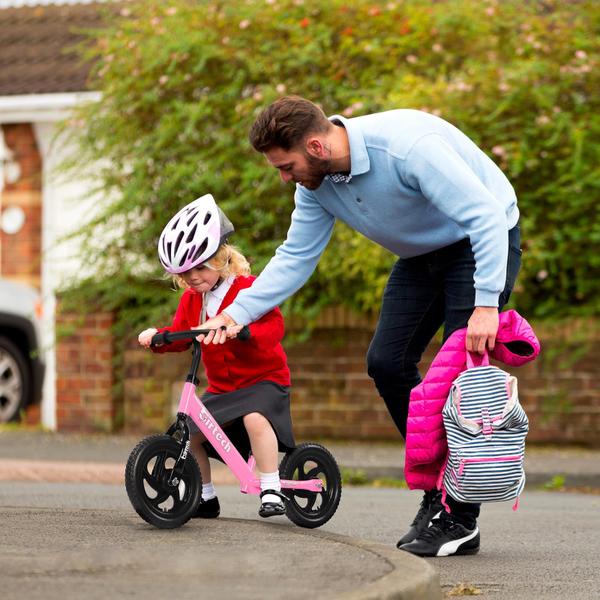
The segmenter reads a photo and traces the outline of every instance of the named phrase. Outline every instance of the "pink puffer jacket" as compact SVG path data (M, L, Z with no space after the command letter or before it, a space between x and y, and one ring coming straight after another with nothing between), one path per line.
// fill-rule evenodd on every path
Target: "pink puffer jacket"
M434 490L447 453L447 442L442 417L442 410L452 383L461 372L466 369L466 354L465 343L467 328L455 331L446 341L433 361L423 381L411 391L407 427L405 463L405 476L409 489ZM540 344L529 323L513 309L499 314L499 328L494 350L490 353L491 357L507 365L518 366L532 360L539 354Z

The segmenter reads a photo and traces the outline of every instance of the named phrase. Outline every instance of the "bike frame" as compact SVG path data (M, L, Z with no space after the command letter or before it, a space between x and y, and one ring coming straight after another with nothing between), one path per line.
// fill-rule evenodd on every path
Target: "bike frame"
M255 477L254 470L256 463L253 456L246 462L225 433L217 423L201 400L196 394L196 379L195 374L200 360L200 342L193 338L193 355L192 366L182 391L178 408L177 424L171 427L170 432L176 428L183 429L183 446L180 456L173 469L171 479L177 476L184 463L190 445L189 432L185 419L189 416L198 427L200 431L240 482L240 492L250 494L261 494L260 480ZM321 479L307 479L305 480L281 480L282 489L304 490L311 492L323 492L323 485ZM205 332L196 330L195 335Z

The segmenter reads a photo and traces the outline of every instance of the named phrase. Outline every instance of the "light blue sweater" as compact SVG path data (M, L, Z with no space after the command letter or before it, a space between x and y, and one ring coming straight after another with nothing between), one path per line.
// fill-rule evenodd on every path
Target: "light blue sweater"
M516 225L519 217L515 192L507 178L491 159L457 128L440 118L421 111L402 109L349 119L336 115L330 118L343 124L349 137L351 160L351 182L334 184L327 176L318 189L313 192L297 184L295 195L295 207L287 237L251 288L241 292L226 311L238 324L246 324L255 320L298 290L312 274L331 236L336 217L400 257L414 257L446 246L469 237L476 261L474 280L476 306L497 306L499 294L504 289L508 251L507 231Z

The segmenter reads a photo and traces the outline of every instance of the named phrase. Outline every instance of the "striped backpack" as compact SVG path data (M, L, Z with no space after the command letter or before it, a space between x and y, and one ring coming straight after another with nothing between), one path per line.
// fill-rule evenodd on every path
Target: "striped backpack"
M443 504L449 512L445 499L447 494L457 501L472 503L515 500L513 510L517 509L519 496L525 484L524 459L525 440L528 430L528 419L519 401L516 378L496 366L490 365L487 353L482 356L480 365L475 366L472 355L467 351L467 369L460 374L453 383L442 412L448 445L448 455L438 483L442 493Z

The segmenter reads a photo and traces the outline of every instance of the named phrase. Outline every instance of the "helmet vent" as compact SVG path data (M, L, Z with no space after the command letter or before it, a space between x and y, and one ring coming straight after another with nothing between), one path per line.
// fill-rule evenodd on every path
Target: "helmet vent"
M184 235L184 231L180 232L176 239L175 244L175 251L176 253L179 248Z
M194 225L194 226L190 232L189 233L186 239L186 243L188 243L188 244L192 242L196 233L197 227L197 225Z
M166 253L170 262L172 259L172 243L170 242L166 244Z
M211 212L207 212L205 216L203 224L206 225L208 223L212 216L212 214Z
M202 243L198 248L192 260L192 261L196 261L206 249L208 244L208 238L205 238L205 239Z
M179 219L176 219L173 223L171 227L171 230L175 230L177 227L179 223Z
M191 215L187 221L187 226L191 226L190 225L194 220L196 217L198 213L198 211L196 210L194 211L193 211Z

